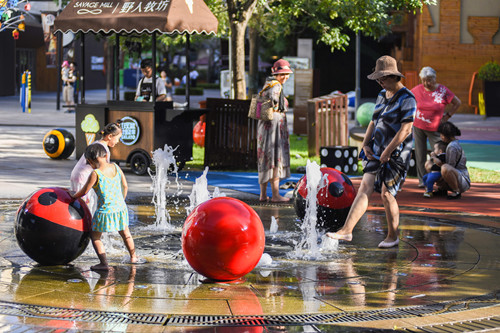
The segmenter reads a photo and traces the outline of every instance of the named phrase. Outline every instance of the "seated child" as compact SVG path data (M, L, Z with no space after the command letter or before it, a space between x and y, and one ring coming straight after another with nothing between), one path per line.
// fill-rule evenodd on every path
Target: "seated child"
M436 181L441 178L441 165L446 162L446 149L447 145L444 141L439 141L434 145L434 149L430 156L433 163L429 173L425 174L423 177L423 181L426 187L426 192L424 193L424 197L429 198L433 197L433 187Z

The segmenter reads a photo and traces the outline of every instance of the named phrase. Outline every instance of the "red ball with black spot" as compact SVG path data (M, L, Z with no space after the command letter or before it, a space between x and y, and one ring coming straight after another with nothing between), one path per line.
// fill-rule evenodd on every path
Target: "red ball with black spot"
M317 196L317 204L318 226L331 231L336 231L342 226L345 220L356 195L356 191L351 181L348 176L334 168L321 168L322 177L327 176L328 185L319 189ZM305 215L305 211L307 194L307 178L305 174L297 184L294 191L294 199L293 201L295 210L299 218L303 219Z
M25 254L40 264L45 265L55 265L66 264L77 258L86 248L90 240L91 222L92 216L85 202L81 199L74 200L66 189L54 187L40 189L30 195L20 206L17 213L15 228L15 234L19 245Z

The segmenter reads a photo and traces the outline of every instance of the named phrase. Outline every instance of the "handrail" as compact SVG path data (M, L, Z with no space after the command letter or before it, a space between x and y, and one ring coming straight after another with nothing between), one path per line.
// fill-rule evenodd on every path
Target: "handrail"
M474 108L476 115L478 112L478 108L476 105L472 105L472 94L475 81L476 75L477 77L478 72L473 72L473 73L470 85L469 92L469 99L468 104Z

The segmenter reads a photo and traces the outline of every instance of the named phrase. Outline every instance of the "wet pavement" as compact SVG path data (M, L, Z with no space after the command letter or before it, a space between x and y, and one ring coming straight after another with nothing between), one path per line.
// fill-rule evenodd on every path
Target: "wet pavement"
M197 328L231 325L231 332L245 332L248 328L272 331L276 326L287 331L305 331L309 327L320 331L343 326L360 326L382 329L415 327L414 319L424 317L426 323L467 319L471 308L498 316L500 262L496 248L500 235L498 228L485 228L453 216L436 218L422 217L418 212L402 215L400 230L401 244L394 249L378 249L377 245L385 235L385 217L377 213L368 212L355 230L353 243L340 243L337 250L324 250L319 257L307 260L290 256L303 234L292 205L252 205L263 221L266 232L266 252L273 261L259 265L240 283L212 283L193 271L183 257L180 240L184 214L182 201L178 209L170 207L173 230L165 233L155 225L153 205L129 205L131 212L131 226L139 255L149 261L143 265L127 264L128 257L117 234L104 241L113 270L108 273L90 271L90 266L97 262L91 246L68 266L38 266L18 248L12 229L19 201L2 200L0 205L1 227L0 253L3 259L0 265L0 286L2 293L0 305L0 321L7 327L25 326L43 328L93 329L103 331L141 330L168 331L189 327L196 332ZM278 231L270 233L272 216L278 220Z
M314 258L292 256L303 234L292 205L259 204L254 194L222 189L227 195L249 203L259 215L266 231L266 252L271 256L273 262L258 266L240 283L206 283L205 278L193 271L182 255L180 236L193 183L180 179L180 188L170 189L169 210L173 229L167 232L156 225L150 177L136 176L124 169L130 188L128 203L131 215L131 229L140 256L149 260L145 265L131 265L118 234L104 240L113 270L107 274L90 271L90 266L97 262L91 246L68 266L39 266L22 252L15 239L14 230L17 209L25 197L36 189L49 186L69 187L69 175L75 163L74 156L67 160L55 161L46 157L41 146L42 135L54 127L53 113L59 116L60 123L70 128L75 116L48 109L33 119L26 115L14 117L1 108L7 104L0 99L0 118L3 122L0 139L0 331L49 331L244 332L320 332L333 331L358 332L383 330L464 332L500 329L499 285L500 263L497 245L500 239L499 218L493 201L487 211L468 210L459 204L436 200L432 202L407 198L402 205L399 247L380 250L376 245L384 238L386 221L376 199L355 230L353 243L340 243L337 250L325 250ZM278 232L270 233L272 217L278 220ZM480 122L471 122L470 128L481 127ZM497 129L492 128L488 133L496 135Z

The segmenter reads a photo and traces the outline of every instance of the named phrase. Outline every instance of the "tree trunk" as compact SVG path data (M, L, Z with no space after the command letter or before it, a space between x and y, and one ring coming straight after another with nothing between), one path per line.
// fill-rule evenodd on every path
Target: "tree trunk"
M257 4L257 0L247 0L242 2L234 0L227 0L228 12L227 10L230 23L231 33L231 61L233 65L232 70L232 79L234 90L234 99L246 99L245 64L245 33L248 22Z
M258 30L254 28L249 27L249 76L249 96L251 96L259 91L259 70L258 66L259 60L258 53L259 55L259 37Z
M233 69L232 78L233 76L234 95L235 99L246 99L245 65L245 37L246 23L240 22L234 22L231 26L231 42L232 54L231 54L233 66L232 71Z

